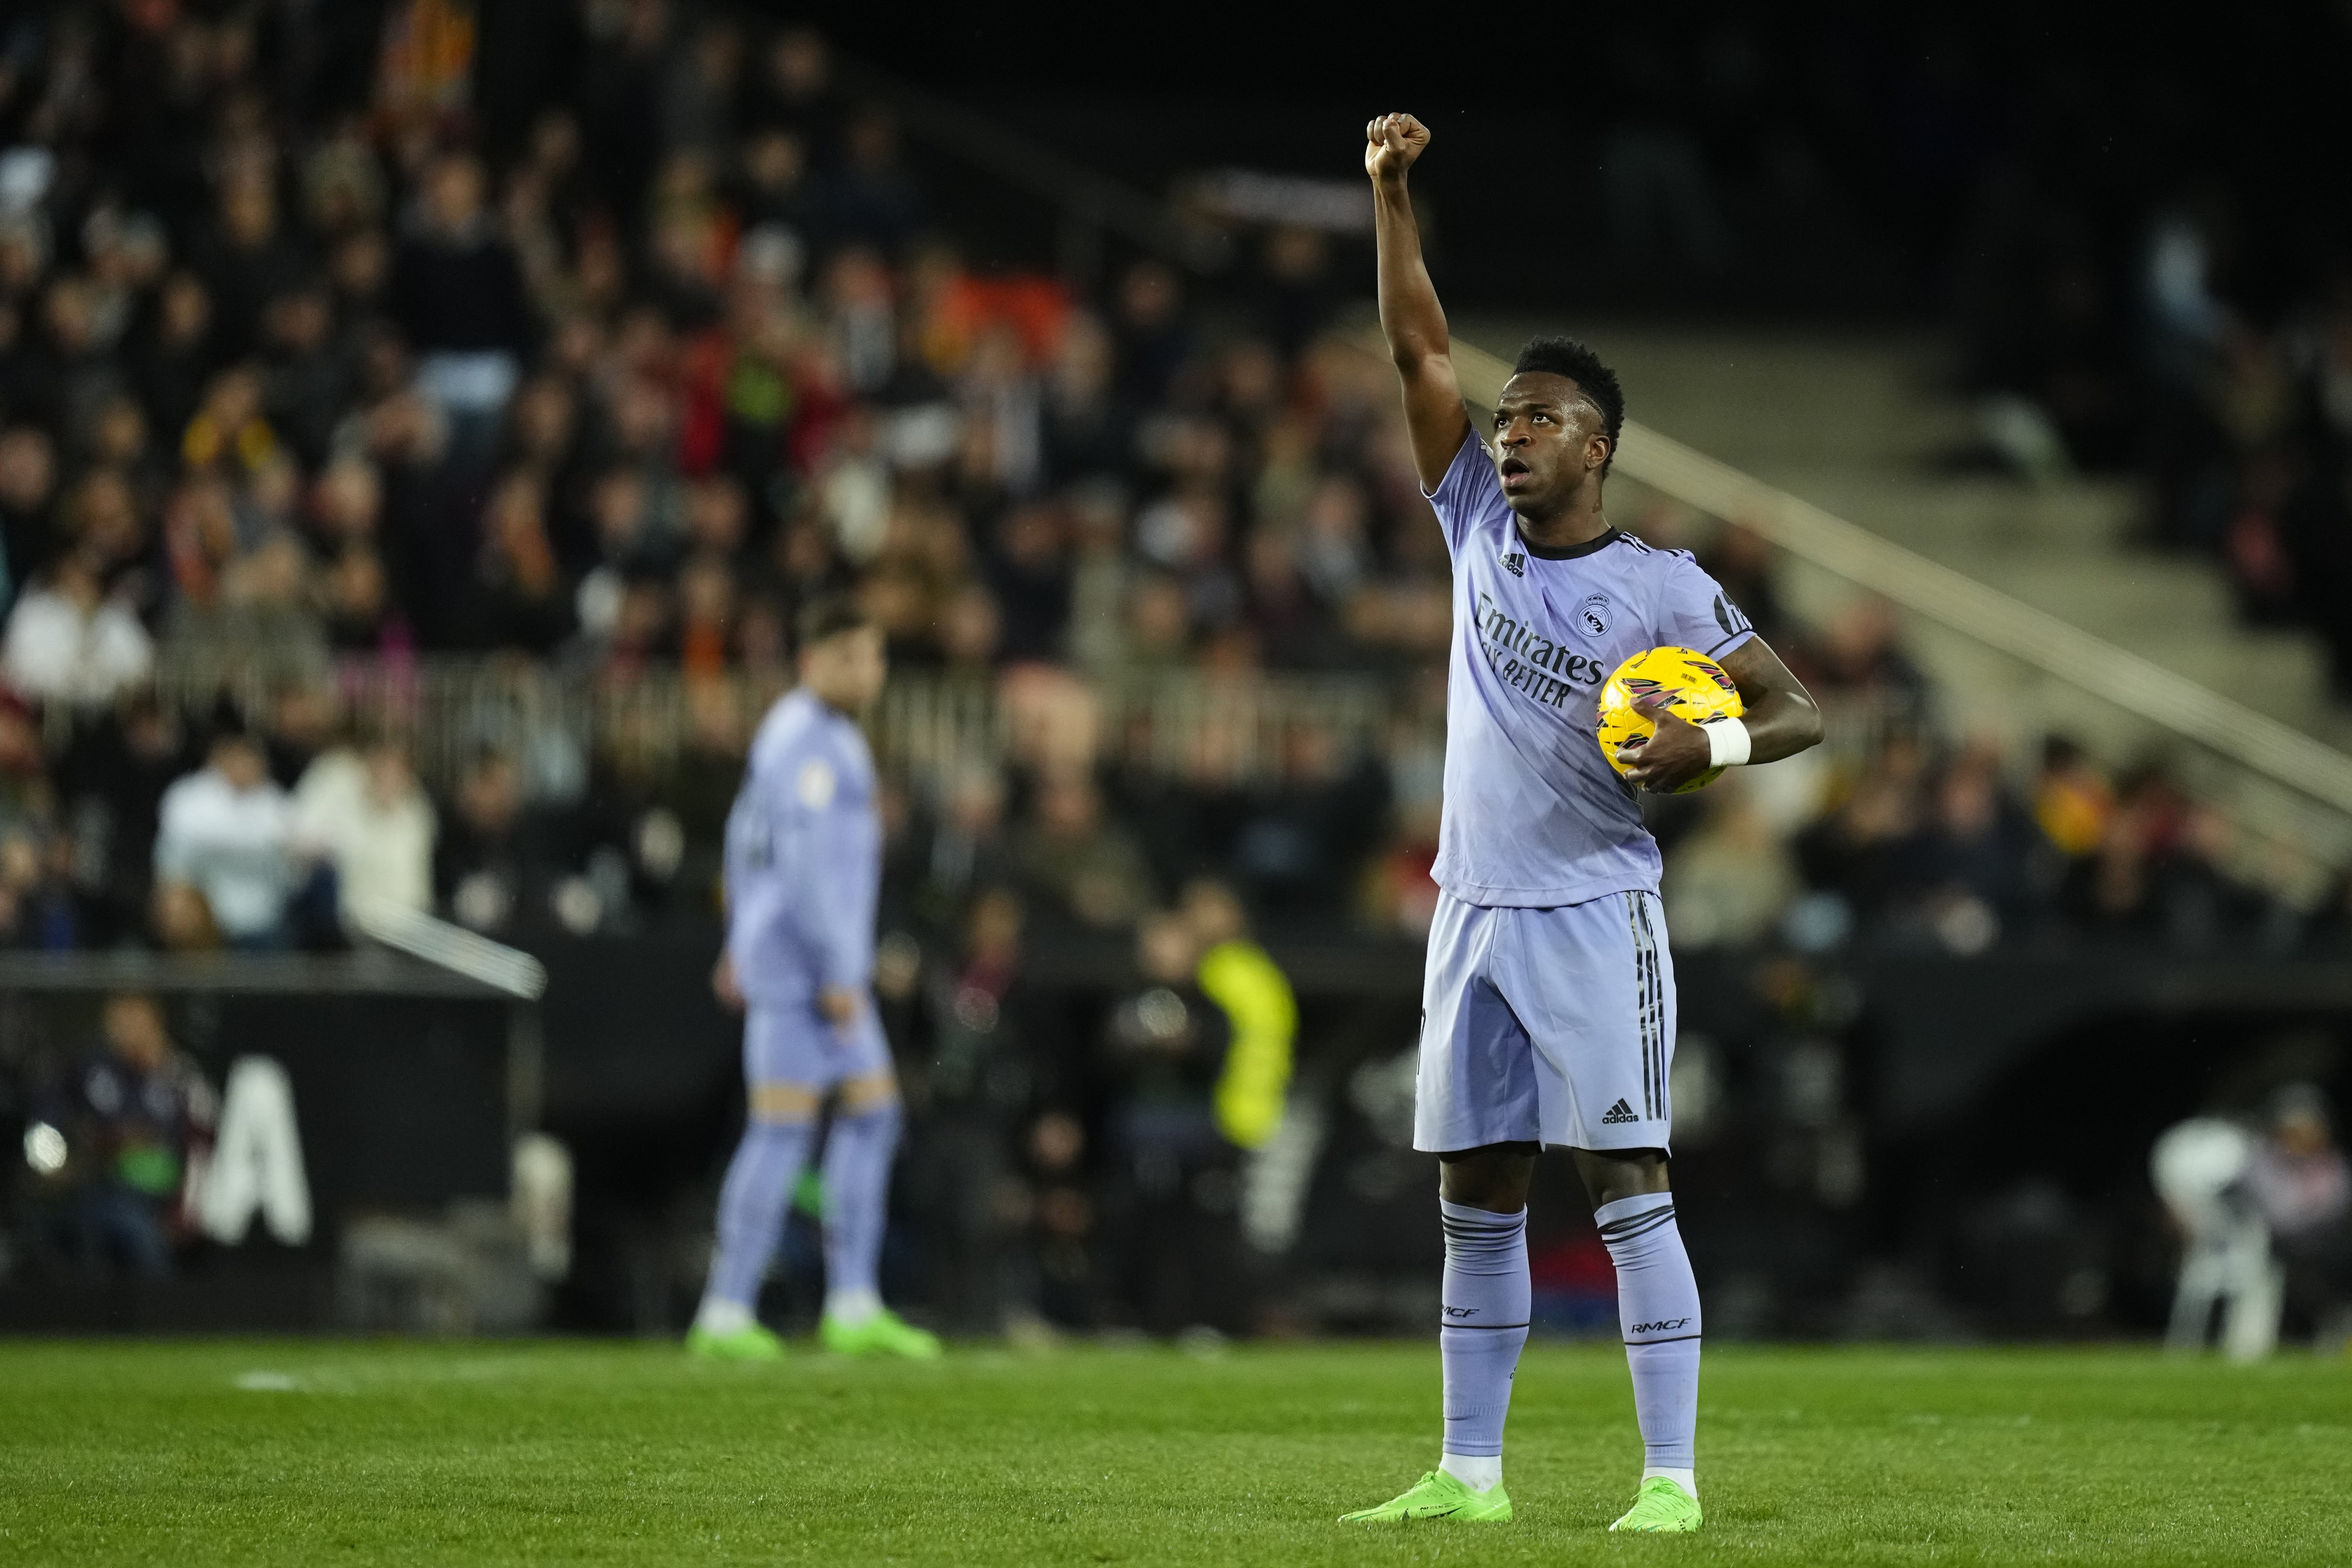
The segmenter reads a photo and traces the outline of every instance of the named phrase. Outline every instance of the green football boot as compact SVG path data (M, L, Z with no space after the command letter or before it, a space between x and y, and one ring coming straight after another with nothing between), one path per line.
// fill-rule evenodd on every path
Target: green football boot
M886 1308L854 1324L845 1324L829 1316L820 1321L818 1340L825 1350L844 1355L893 1355L915 1361L937 1360L944 1353L938 1336L909 1324Z
M1634 1505L1610 1527L1612 1531L1647 1532L1694 1532L1700 1528L1704 1518L1698 1500L1665 1476L1654 1476L1642 1481Z
M1339 1522L1352 1524L1388 1524L1423 1521L1471 1522L1509 1522L1513 1517L1512 1506L1504 1487L1499 1483L1485 1491L1475 1491L1451 1474L1440 1469L1425 1473L1412 1489L1383 1505L1342 1515Z
M785 1352L781 1340L765 1327L754 1323L731 1332L718 1332L697 1326L689 1331L685 1345L689 1354L700 1359L752 1362L770 1362L781 1359Z

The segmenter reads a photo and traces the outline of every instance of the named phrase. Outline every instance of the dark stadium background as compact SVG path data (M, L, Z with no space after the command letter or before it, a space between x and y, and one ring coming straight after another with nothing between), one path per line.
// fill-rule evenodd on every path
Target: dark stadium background
M2073 472L2140 487L2131 548L2209 568L2255 623L2326 643L2339 683L2352 666L2352 574L2338 447L2302 434L2200 464L2222 416L2156 390L2138 281L2152 219L2179 208L2207 223L2213 290L2275 358L2351 279L2352 24L2340 5L2076 10L2006 4L1895 17L1867 6L1675 6L1507 13L1132 8L1043 16L673 5L642 61L598 17L664 8L485 2L469 87L437 134L503 171L551 107L573 111L587 152L655 167L654 84L711 21L758 46L781 26L815 26L836 51L837 107L885 106L926 217L975 277L1066 278L1073 304L1104 312L1145 247L1119 222L1070 224L1066 175L1091 173L1150 205L1216 169L1355 181L1364 120L1391 108L1419 112L1439 139L1414 184L1429 205L1433 271L1457 319L1622 331L1928 342L1939 396L2037 398L2055 414ZM1998 942L1942 947L1811 863L1807 884L1870 911L1851 939L1809 947L1772 932L1682 957L1685 1026L1715 1062L1715 1115L1677 1155L1684 1221L1718 1332L1811 1337L2150 1335L2165 1321L2178 1248L2145 1172L2155 1136L2200 1110L2253 1117L2289 1082L2351 1093L2345 866L2318 867L2323 895L2292 901L2168 837L2152 896L2112 921L2096 907L2095 853L2045 843L2031 808L2061 771L2016 751L1999 760L2000 808L2047 883L2005 910ZM469 1197L495 1196L505 1133L533 1124L562 1140L575 1171L571 1264L530 1320L567 1331L671 1332L692 1305L717 1176L740 1113L730 1028L704 989L718 928L710 908L630 862L645 799L710 795L710 778L650 784L597 773L564 829L584 846L564 870L614 848L625 915L583 934L539 912L497 932L548 967L527 1079L505 1002L452 995L429 1004L464 1070L368 1079L383 1118L471 1127ZM1034 906L1024 981L1032 1035L1074 1068L955 1165L973 1126L914 1119L887 1280L916 1314L970 1331L996 1326L974 1289L1080 1332L1147 1324L1121 1236L1122 1183L1101 1141L1118 1089L1087 1068L1108 1006L1135 986L1125 921L1055 920ZM1412 1039L1419 947L1343 897L1286 906L1278 889L1255 911L1302 998L1297 1088L1323 1120L1292 1240L1234 1268L1236 1332L1410 1330L1435 1288L1429 1162L1398 1148L1380 1068ZM137 1289L79 1274L48 1237L55 1194L12 1167L0 1263L0 1325L320 1326L352 1321L339 1249L355 1221L442 1222L396 1153L314 1151L350 1194L303 1248L189 1247L177 1280ZM252 81L289 147L306 145L374 91L390 5L177 7L200 25L251 18ZM96 971L45 973L28 953L0 998L0 1107L13 1133L90 1035ZM1696 160L1725 237L1630 258L1606 245L1606 161L1629 134ZM216 1082L231 1054L271 1042L304 1073L336 1070L282 999L226 1027L176 959L135 973L166 994L175 1033ZM1605 1321L1607 1274L1565 1169L1546 1168L1536 1245L1547 1320L1566 1331ZM1234 224L1175 269L1205 344L1260 307L1262 225ZM1969 764L1927 681L1898 642L1849 684L1927 739L1919 791ZM1348 789L1286 795L1264 815L1381 847L1397 836L1395 782L1367 754ZM2301 464L2280 517L2294 582L2255 574L2231 542L2263 458ZM63 168L62 191L89 199L112 170L165 159L155 125L110 110ZM1369 246L1340 234L1315 288L1320 329L1360 333L1371 281ZM269 731L268 683L208 680L202 663L159 670L163 699L200 727L219 719L218 684ZM911 871L896 909L929 977L952 964L960 911L924 908ZM1145 838L1177 786L1101 762L1116 812ZM928 1077L940 1010L916 988L890 1014L911 1080ZM1039 1168L1026 1141L1044 1105L1087 1129L1076 1168ZM0 26L19 83L39 81L49 10L27 7ZM2101 758L2102 786L2189 816L2172 775ZM18 918L14 947L156 947L136 905L100 939L56 941ZM980 1259L949 1215L966 1182L1004 1194ZM28 709L54 773L97 716ZM813 1255L802 1236L771 1306L795 1321L811 1312ZM1937 456L1950 475L2030 483L1980 442ZM478 516L496 466L456 482L437 516ZM1415 661L1382 656L1363 668L1407 710ZM463 757L418 757L449 822ZM1160 860L1149 902L1223 864ZM1704 800L1660 816L1670 841L1706 822ZM975 158L955 128L971 122L1013 151ZM1769 630L1809 644L1826 629L1790 612ZM9 353L37 342L27 291ZM119 45L118 8L80 12ZM917 794L912 816L931 830L944 808ZM463 921L445 878L435 909Z

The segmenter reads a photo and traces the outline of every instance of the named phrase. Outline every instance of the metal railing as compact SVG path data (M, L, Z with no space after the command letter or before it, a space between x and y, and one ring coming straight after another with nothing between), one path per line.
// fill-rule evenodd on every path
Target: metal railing
M946 786L964 769L1013 764L1036 770L1097 765L1204 784L1255 786L1395 751L1441 743L1444 720L1406 685L1373 675L1271 672L1214 677L1186 669L1103 679L1056 667L1020 667L992 681L910 670L892 675L868 726L880 765L924 793ZM597 760L638 778L660 775L691 748L740 756L761 716L783 688L776 677L687 678L673 668L646 669L620 681L559 666L458 655L408 661L348 658L328 677L343 722L358 734L394 733L407 742L420 773L436 785L453 783L469 757L489 749L519 759L539 782L583 779ZM1871 696L1825 699L1829 751L1848 761L1866 756L1894 731L1916 731L1928 718L1904 700ZM176 660L162 667L158 690L165 701L200 719L223 694L257 717L276 694L248 672Z
M1270 674L1223 679L1181 670L1138 678L1091 679L1059 668L1034 666L992 682L907 670L891 678L869 725L878 759L888 768L928 788L966 766L1012 760L1040 768L1095 763L1247 784L1282 776L1303 743L1350 757L1381 747L1397 713L1391 685L1370 676ZM463 656L435 656L415 660L341 659L326 677L342 721L359 734L394 733L406 741L421 775L437 784L454 780L471 755L490 749L515 757L543 778L582 777L593 759L637 774L660 773L691 747L740 754L762 712L784 689L780 677L688 678L664 668L614 679L556 665ZM156 686L164 702L200 718L223 696L258 718L281 693L250 669L179 659L160 667Z

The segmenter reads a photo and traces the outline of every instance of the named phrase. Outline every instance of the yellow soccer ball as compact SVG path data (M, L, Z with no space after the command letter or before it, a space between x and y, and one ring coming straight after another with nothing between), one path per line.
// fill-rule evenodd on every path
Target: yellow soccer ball
M1630 657L1607 679L1598 700L1597 738L1606 762L1622 776L1627 769L1615 756L1620 748L1643 746L1656 731L1654 719L1635 708L1636 701L1664 689L1675 694L1668 710L1690 722L1702 724L1744 716L1744 704L1733 679L1717 663L1692 648L1670 646L1653 648ZM1690 793L1712 782L1725 770L1716 766L1673 793Z

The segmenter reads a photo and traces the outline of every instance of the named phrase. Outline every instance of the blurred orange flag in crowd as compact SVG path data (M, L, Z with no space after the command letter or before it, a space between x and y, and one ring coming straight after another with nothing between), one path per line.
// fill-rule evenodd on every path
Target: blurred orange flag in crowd
M986 328L1001 323L1013 327L1031 364L1045 363L1058 350L1062 332L1070 310L1069 298L1059 281L1043 276L1020 274L982 279L959 271L936 289L924 327L924 351L936 367L948 372L961 365L971 346Z
M470 72L478 39L474 7L456 0L410 0L391 8L386 16L379 69L379 96L383 110L396 122L462 111L470 97Z

